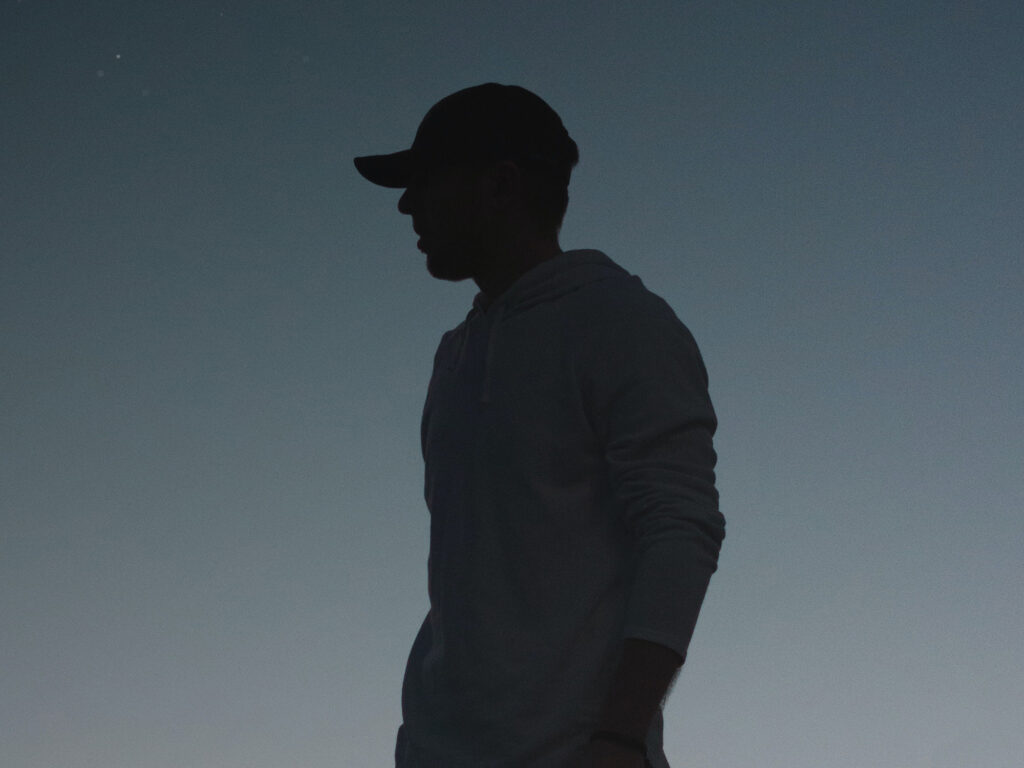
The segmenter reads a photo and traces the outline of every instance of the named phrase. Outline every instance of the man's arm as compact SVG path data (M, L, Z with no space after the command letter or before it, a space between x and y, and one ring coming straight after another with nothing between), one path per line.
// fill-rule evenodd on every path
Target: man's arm
M625 525L632 540L633 576L626 614L623 651L600 721L600 728L643 740L655 714L684 658L712 574L715 570L726 523L718 509L713 438L717 422L707 389L707 375L694 339L663 302L653 302L643 311L613 313L615 323L595 330L591 343L580 347L584 401L604 450L611 487L623 512Z

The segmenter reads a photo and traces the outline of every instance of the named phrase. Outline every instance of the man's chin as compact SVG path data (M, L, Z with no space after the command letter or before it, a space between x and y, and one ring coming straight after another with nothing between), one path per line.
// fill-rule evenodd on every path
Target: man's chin
M466 273L466 270L455 267L428 253L427 252L426 263L427 269L430 275L437 279L455 282L467 279L472 275Z

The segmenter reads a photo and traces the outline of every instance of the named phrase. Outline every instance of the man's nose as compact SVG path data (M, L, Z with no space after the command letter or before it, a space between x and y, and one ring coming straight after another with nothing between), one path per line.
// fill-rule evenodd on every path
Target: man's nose
M411 201L410 190L406 187L398 202L398 209L401 214L411 215Z

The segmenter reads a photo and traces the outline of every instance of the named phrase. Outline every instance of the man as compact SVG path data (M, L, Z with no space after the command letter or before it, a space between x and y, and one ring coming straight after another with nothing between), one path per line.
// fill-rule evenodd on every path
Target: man
M426 501L431 517L428 583L430 610L414 642L405 673L396 754L397 768L529 767L544 768L669 768L662 747L662 701L683 661L725 531L714 482L716 418L707 391L707 376L696 343L666 303L604 254L590 250L561 252L557 238L568 201L567 187L579 153L557 114L538 96L520 87L489 83L454 93L430 108L409 150L355 159L356 167L370 182L403 190L398 211L410 216L431 276L452 282L472 278L480 289L464 322L443 336L435 358L421 425Z

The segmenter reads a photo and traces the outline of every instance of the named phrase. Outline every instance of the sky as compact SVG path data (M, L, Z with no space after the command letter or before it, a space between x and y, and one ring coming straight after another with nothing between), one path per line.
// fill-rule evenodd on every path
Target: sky
M673 766L731 768L1018 768L1024 751L1024 308L1024 5L1017 2L754 2L355 2L2 0L0 8L0 764L7 768L305 768L392 765L405 658L426 611L428 534L418 427L436 344L469 310L477 286L431 279L395 191L369 185L353 169L351 157L407 148L426 109L449 92L487 81L522 84L552 104L581 148L560 245L601 249L669 303L701 344L717 414L718 485L728 533L682 673L665 707L665 750Z

